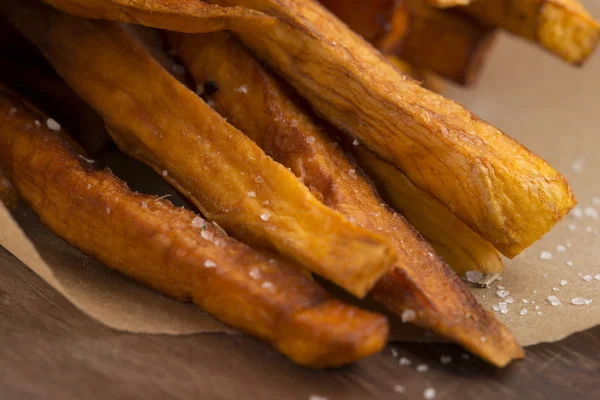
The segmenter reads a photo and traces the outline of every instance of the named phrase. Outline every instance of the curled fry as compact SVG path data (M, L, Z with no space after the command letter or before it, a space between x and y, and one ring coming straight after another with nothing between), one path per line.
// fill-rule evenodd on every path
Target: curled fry
M332 281L358 297L364 297L396 258L384 236L358 227L346 220L344 216L320 203L292 173L269 157L247 137L230 125L195 94L179 83L153 59L145 48L134 40L129 33L117 24L75 18L46 7L24 1L10 7L9 19L40 49L71 88L102 115L114 140L123 151L148 164L194 203L207 218L248 243L275 250L321 276Z
M349 363L379 351L386 344L387 320L382 316L361 310L337 301L296 267L278 258L270 258L229 237L190 211L175 207L167 201L133 192L108 171L97 171L74 153L60 135L34 121L47 118L0 85L0 165L14 183L23 197L49 228L79 249L103 262L108 266L179 300L192 301L218 319L265 341L297 363L316 368L337 366Z
M489 25L503 29L538 44L566 61L576 65L581 65L587 60L597 46L600 39L600 26L578 0L474 0L470 5L460 9L468 14Z
M415 312L415 323L459 343L490 362L502 366L523 355L521 348L507 329L479 305L464 285L423 239L402 217L388 208L356 167L345 156L337 144L327 136L326 129L316 125L311 114L302 108L290 94L290 88L279 82L234 39L227 33L187 35L170 34L171 41L197 84L211 80L219 85L219 90L209 97L215 108L235 126L244 132L271 156L289 168L327 205L341 212L358 225L387 234L400 259L371 291L370 296L400 316L409 309ZM480 337L488 338L484 344Z

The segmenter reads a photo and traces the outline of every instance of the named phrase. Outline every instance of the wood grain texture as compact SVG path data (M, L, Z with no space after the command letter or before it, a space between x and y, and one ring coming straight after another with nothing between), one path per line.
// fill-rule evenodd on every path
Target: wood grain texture
M509 398L524 399L595 399L600 390L600 327L573 336L559 343L538 345L528 349L528 358L504 370L497 370L472 357L464 360L462 351L457 346L438 344L393 344L400 357L408 357L412 362L411 367L400 367L388 348L385 352L350 367L324 372L306 370L295 366L260 342L245 336L209 335L173 336L153 335L137 335L112 331L85 316L0 247L0 399L140 399L308 399L314 393L331 399L422 399L424 390L429 387L436 388L438 399L496 400ZM453 356L452 364L443 365L438 362L441 355ZM415 367L422 363L429 365L429 372L417 372ZM403 385L407 391L403 394L394 393L394 385Z

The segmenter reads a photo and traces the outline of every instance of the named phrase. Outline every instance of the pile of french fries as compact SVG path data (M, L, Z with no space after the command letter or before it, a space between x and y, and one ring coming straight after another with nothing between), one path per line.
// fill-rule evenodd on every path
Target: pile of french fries
M476 81L497 29L503 29L533 41L573 64L582 64L599 41L600 27L575 0L379 0L375 1L305 0L24 0L2 3L0 101L0 199L10 208L21 196L54 233L105 264L178 300L191 301L222 321L267 342L296 363L315 368L344 365L382 350L387 340L387 317L338 300L312 278L319 275L360 299L368 297L402 319L459 344L494 365L503 366L525 355L512 334L476 301L461 278L471 270L490 276L502 272L501 254L513 258L552 228L576 203L567 180L538 156L457 104L425 88L439 89L441 77L466 85ZM128 155L150 166L194 205L195 211L174 207L168 200L134 192L108 170L96 170L89 159L107 144L108 136ZM401 72L413 73L425 86Z

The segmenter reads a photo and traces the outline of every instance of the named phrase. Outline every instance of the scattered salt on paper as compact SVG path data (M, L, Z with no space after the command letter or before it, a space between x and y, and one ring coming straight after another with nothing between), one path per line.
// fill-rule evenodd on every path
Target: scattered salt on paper
M551 260L552 258L552 253L547 251L544 251L540 253L540 260Z
M600 217L597 211L594 207L588 206L584 208L584 215L589 218L596 219L596 221Z
M399 366L410 366L411 364L411 360L405 357L401 357L398 362Z
M559 252L564 252L568 249L565 246L561 245L557 245L556 247L556 251Z
M566 286L568 282L565 280L561 280L560 283L561 286Z
M568 229L571 231L576 231L577 227L576 224L571 223L571 224L568 225Z
M583 213L582 209L578 206L575 206L571 211L569 214L570 215L577 219L579 219L583 217Z
M392 348L391 349L391 353L392 357L397 358L399 354L397 350L398 349Z
M496 291L497 296L504 299L505 298L509 295L509 291L503 289Z
M553 291L558 291L561 290L557 287L553 287Z
M596 206L600 206L600 197L594 197L592 200L592 204Z
M572 298L571 303L574 305L587 305L591 303L592 301L593 300L589 300L582 297Z
M512 304L514 301L512 297L507 298L505 301L507 304Z
M573 171L577 172L581 172L582 171L584 166L584 162L583 159L578 159L574 161L573 162L571 166Z
M320 395L311 395L309 398L309 400L328 400L328 398Z
M523 308L522 310L521 308L520 315L523 316L527 315L528 311L526 308Z
M416 369L419 372L425 372L429 371L429 367L425 364L421 364L417 366Z
M394 385L393 390L397 393L405 393L405 389L404 386L400 385L396 384L398 385Z
M552 295L547 298L547 299L549 303L553 306L557 306L561 305L561 302L556 296Z
M574 264L573 261L568 260L567 262L566 260L566 265L570 266L571 268Z
M585 275L584 277L583 275L583 280L587 282L591 282L593 279L594 278L590 275Z
M483 276L483 275L481 272L477 271L467 271L466 273L466 277L467 281L474 283L478 283L482 280Z

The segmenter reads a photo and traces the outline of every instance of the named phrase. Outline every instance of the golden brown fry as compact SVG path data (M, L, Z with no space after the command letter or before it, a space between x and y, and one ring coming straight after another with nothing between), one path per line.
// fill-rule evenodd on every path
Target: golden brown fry
M433 6L439 7L441 8L445 8L457 6L464 6L469 4L475 0L425 0L425 2Z
M381 55L313 0L210 0L221 5L244 6L277 17L277 24L267 33L260 30L237 34L261 59L267 61L288 79L317 112L344 131L355 137L370 150L399 169L417 186L443 203L465 223L504 254L512 258L537 240L558 222L576 203L567 180L544 161L489 124L479 119L458 104L426 90L413 80L407 78L382 59Z
M230 7L224 8L196 0L129 0L42 0L45 2L63 11L83 18L115 20L149 26L158 25L165 29L186 32L211 32L229 29L243 30L254 29L258 25L267 29L273 23L272 19L263 14L244 8Z
M461 10L485 23L505 30L536 43L567 61L576 65L580 65L586 61L597 46L600 39L600 26L578 0L475 0L469 5Z
M122 150L151 166L199 207L204 215L244 241L276 250L310 270L332 281L358 297L363 297L396 259L385 237L358 227L347 221L343 215L321 204L292 173L269 157L247 137L230 125L196 95L178 82L117 24L75 18L46 7L25 1L10 7L9 19L40 48L66 82L87 102L103 116L112 136Z
M479 271L485 274L501 273L503 269L502 261L496 249L469 228L445 207L432 197L415 186L400 172L392 166L361 147L356 147L354 152L357 156L360 164L374 180L377 187L382 196L397 210L430 242L435 250L455 271L459 276L463 276L469 271Z
M378 12L367 13L362 9L370 7L371 1L367 0L354 2L351 8L346 2L337 0L321 0L321 2L357 32L363 36L385 54L395 54L417 67L430 70L448 79L464 85L474 84L479 76L484 62L494 42L495 30L485 26L468 16L437 9L424 5L423 0L414 0L399 2L391 0L385 1L377 8ZM387 23L385 32L377 35L369 34L379 26L383 26L383 22Z
M346 158L341 150L313 120L288 94L289 89L277 81L230 35L223 33L192 35L170 35L180 56L198 84L213 79L219 86L219 91L210 96L216 110L248 135L272 157L291 169L324 203L346 215L358 225L386 233L400 256L395 268L388 272L371 292L371 296L400 316L407 310L414 310L416 315L415 323L461 344L473 352L497 365L504 365L513 359L522 357L522 350L507 329L479 305L464 285L439 257L433 255L433 250L403 218L385 205L365 178ZM488 338L484 344L481 337Z
M8 208L14 208L17 204L19 200L18 194L16 190L12 184L4 175L0 167L0 201Z
M398 69L412 78L420 82L423 87L440 94L446 86L444 80L438 75L427 70L419 69L416 68L407 62L395 56L387 55L386 57L388 61Z
M37 127L33 121L46 118L0 86L0 163L31 207L52 230L75 246L109 266L178 300L190 300L220 320L271 343L275 348L297 363L316 368L346 364L379 351L386 343L387 323L383 316L364 311L335 300L312 280L301 273L298 268L277 258L272 259L228 237L193 213L151 196L134 193L109 172L99 172L76 156L61 137L44 126ZM12 108L18 109L15 113L7 113Z

